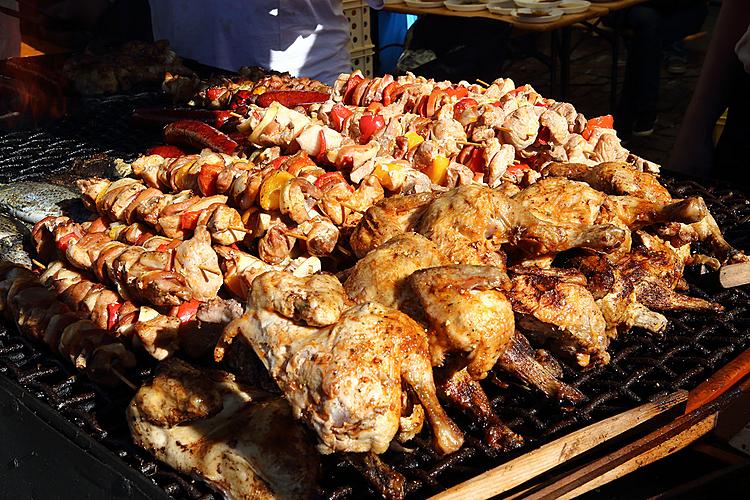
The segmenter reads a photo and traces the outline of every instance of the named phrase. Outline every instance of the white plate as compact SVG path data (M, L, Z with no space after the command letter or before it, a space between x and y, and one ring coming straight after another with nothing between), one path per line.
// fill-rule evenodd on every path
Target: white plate
M559 4L558 8L566 14L572 14L585 12L591 6L591 2L586 0L564 0Z
M543 23L555 21L561 18L563 13L560 9L551 9L545 16L525 16L520 14L529 14L534 11L531 9L523 8L525 9L514 9L512 15L517 21L529 23Z
M446 0L444 3L445 7L451 10L463 12L478 11L486 9L486 3L479 0L475 0L470 3L457 0Z
M439 0L430 0L426 1L420 0L403 0L408 6L420 8L428 8L443 7L443 1Z
M543 10L548 11L556 7L560 4L562 0L547 1L535 0L514 0L514 2L518 8L529 8L537 10Z
M515 3L511 0L507 0L499 2L492 2L487 4L487 9L491 12L495 14L504 15L511 15L513 10L515 9Z

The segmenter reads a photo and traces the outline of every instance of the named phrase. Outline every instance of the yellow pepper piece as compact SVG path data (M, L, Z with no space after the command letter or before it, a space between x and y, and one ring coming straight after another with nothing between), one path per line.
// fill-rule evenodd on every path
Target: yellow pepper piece
M414 132L407 132L405 135L408 141L408 149L411 149L424 141L424 138L418 134Z
M263 210L279 210L279 199L281 191L286 183L295 178L295 176L283 170L280 170L273 173L263 181L260 189L259 198L259 204Z
M265 93L267 90L267 88L266 87L261 85L255 88L252 93L255 95L257 95Z
M451 161L446 157L442 155L438 155L433 160L428 168L424 172L431 180L433 184L442 185L446 182L447 169Z
M406 167L401 163L394 162L387 164L377 164L372 174L376 176L380 182L382 187L393 192L396 188L392 174L402 172Z

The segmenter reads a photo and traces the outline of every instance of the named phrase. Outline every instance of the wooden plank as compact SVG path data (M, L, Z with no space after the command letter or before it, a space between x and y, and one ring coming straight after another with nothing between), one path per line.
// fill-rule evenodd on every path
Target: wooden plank
M718 411L700 422L671 438L652 449L625 462L621 465L597 477L585 484L559 497L562 500L571 499L608 483L640 468L679 451L710 432L714 427L718 417Z
M740 392L735 390L675 420L671 423L626 446L604 456L568 474L552 483L539 488L523 497L528 500L547 500L556 499L567 495L578 489L584 489L587 484L606 474L618 475L610 472L621 467L628 462L647 456L653 452L658 459L658 453L652 451L663 446L668 448L681 439L676 436L683 434L683 440L695 435L689 430L695 427L704 434L712 429L716 419L714 418L718 411L735 398Z
M648 403L609 418L562 437L554 441L436 495L431 499L469 499L488 498L509 490L623 433L686 401L688 391L678 391L657 401Z
M453 17L462 17L485 18L507 23L518 29L528 31L539 31L541 32L552 31L591 19L604 16L609 12L608 8L602 7L594 4L586 11L582 13L572 14L565 14L558 20L551 22L534 24L519 21L509 15L500 15L492 13L487 10L483 10L470 12L460 12L451 10L444 7L426 8L409 6L404 3L397 4L386 4L382 10L400 13L422 15L429 14Z
M719 282L722 287L726 288L730 288L743 285L750 283L750 262L744 262L722 266L719 272Z
M697 408L714 400L743 379L750 373L750 348L739 355L739 356L723 367L707 380L691 391L688 399L688 403L685 412L689 413Z

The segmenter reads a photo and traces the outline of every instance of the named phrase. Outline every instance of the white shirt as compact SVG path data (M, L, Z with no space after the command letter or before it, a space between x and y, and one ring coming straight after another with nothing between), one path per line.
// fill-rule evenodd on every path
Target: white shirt
M341 72L350 72L350 58L346 47L349 36L348 22L343 14L341 0L150 0L154 39L168 39L173 49L180 55L209 65L234 71L245 65L255 65L279 71L287 71L295 76L307 76L331 84ZM367 0L374 7L382 7L383 0Z

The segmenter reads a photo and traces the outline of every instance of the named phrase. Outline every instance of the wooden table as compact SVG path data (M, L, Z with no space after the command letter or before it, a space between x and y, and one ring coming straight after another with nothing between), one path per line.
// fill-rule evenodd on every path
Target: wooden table
M444 7L428 8L412 7L402 3L385 5L384 10L393 12L420 15L428 14L455 17L469 17L490 19L512 25L514 29L530 32L550 32L552 39L552 55L548 64L550 70L553 87L559 84L559 99L566 99L570 76L571 28L575 25L580 25L592 32L602 35L612 45L612 54L610 99L612 110L616 101L617 83L617 69L619 46L616 33L612 36L607 36L597 25L598 19L613 11L627 8L648 0L616 0L608 2L593 2L590 8L583 13L563 15L559 20L546 23L528 23L517 20L509 15L498 15L485 10L466 12L453 11ZM560 70L559 82L556 82L556 72L558 61Z

